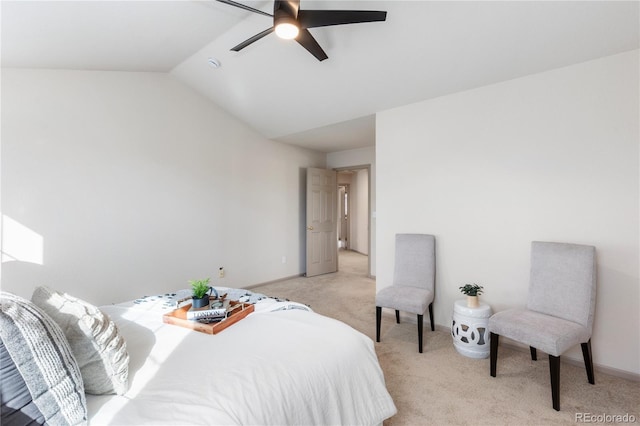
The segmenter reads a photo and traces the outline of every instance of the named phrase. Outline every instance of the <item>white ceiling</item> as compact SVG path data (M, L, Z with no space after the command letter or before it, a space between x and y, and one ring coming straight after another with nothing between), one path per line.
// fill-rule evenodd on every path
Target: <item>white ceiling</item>
M469 2L447 1L331 1L301 0L301 9L350 9L387 10L387 22L310 29L330 58L321 63L295 42L280 40L273 33L238 53L229 51L231 47L272 25L269 18L213 1L1 1L1 67L65 68L70 69L169 72L268 138L327 152L374 145L375 141L375 113L398 106L635 49L640 48L640 3L636 1L535 1ZM271 13L272 1L243 1L249 5ZM207 62L211 56L221 61L223 66L215 70Z

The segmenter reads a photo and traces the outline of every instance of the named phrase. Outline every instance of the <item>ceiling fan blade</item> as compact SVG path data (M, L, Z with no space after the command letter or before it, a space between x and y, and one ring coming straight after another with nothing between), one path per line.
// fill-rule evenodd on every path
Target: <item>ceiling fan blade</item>
M298 15L298 21L301 28L309 28L358 23L385 21L387 12L385 11L370 11L348 10L299 10Z
M243 4L230 0L216 0L219 2L236 7L249 11L260 14L266 16L272 17L274 16L270 14Z
M248 46L258 40L268 35L274 31L274 27L271 27L257 34L241 43L234 47L229 50L233 51L237 52Z
M315 39L307 29L301 29L298 35L295 40L320 61L327 59L328 57L324 51L320 46Z

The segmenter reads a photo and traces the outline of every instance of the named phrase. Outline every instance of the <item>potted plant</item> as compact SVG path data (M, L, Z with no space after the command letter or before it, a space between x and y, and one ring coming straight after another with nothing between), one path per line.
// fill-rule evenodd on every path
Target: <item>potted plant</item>
M201 308L207 306L209 303L209 298L212 288L209 284L210 282L210 278L205 278L207 279L193 280L188 282L191 284L192 290L192 308Z
M459 287L460 291L467 296L467 306L473 308L480 306L478 302L478 297L483 291L483 287L479 285L475 284L466 284L463 286Z

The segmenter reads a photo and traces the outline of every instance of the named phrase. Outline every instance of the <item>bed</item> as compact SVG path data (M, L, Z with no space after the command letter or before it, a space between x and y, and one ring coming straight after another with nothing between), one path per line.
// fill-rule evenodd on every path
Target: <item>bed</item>
M88 424L145 425L215 425L375 425L396 414L396 408L387 390L372 340L344 323L315 313L311 308L299 303L276 299L244 290L217 288L220 293L227 292L230 298L253 304L255 311L223 331L213 336L162 322L162 314L175 307L175 302L185 291L142 298L131 302L99 307L100 311L108 316L126 344L128 367L127 385L119 394L95 395L85 394Z

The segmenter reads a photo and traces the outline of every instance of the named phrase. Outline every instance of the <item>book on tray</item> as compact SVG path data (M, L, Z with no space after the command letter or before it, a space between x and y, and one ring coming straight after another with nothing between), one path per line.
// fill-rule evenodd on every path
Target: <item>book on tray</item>
M208 323L225 319L230 308L230 304L228 300L221 301L219 300L214 300L207 306L200 308L196 308L190 307L186 314L186 318L189 320L194 320Z

